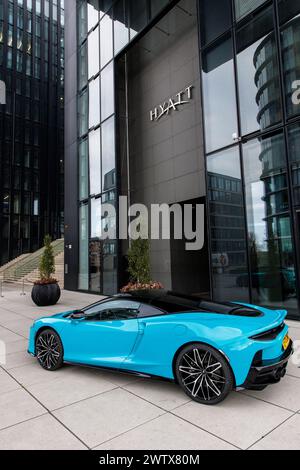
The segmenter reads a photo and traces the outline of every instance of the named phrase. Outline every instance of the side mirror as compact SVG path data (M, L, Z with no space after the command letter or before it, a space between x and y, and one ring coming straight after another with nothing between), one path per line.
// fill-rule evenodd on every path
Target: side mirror
M86 318L86 316L84 312L82 311L77 311L73 312L70 316L71 319L78 320L82 320Z

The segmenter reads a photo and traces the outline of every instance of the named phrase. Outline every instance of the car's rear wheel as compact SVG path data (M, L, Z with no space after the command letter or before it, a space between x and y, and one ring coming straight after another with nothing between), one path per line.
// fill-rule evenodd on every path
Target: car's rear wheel
M180 385L187 395L194 400L200 403L208 405L213 405L222 402L232 390L234 386L234 381L232 372L224 356L219 352L206 344L194 343L183 348L178 355L176 362L176 376Z
M50 328L39 333L36 339L36 356L39 363L43 368L49 371L54 371L62 367L63 363L63 346L60 338L56 332Z

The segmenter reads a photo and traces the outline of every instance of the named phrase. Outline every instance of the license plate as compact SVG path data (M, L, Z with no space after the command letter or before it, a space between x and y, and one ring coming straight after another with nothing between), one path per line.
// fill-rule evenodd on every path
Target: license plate
M283 341L282 345L284 350L288 350L287 349L290 343L290 339L288 335L286 335L283 340Z

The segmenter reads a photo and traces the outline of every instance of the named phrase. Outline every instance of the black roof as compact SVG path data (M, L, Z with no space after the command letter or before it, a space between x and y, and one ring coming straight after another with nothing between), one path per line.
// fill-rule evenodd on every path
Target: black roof
M114 298L130 299L141 303L145 303L161 309L168 313L185 312L192 311L217 313L231 315L252 316L252 317L261 315L260 311L232 302L226 302L222 303L208 300L196 295L191 295L165 290L158 289L156 290L149 290L133 291L116 295Z

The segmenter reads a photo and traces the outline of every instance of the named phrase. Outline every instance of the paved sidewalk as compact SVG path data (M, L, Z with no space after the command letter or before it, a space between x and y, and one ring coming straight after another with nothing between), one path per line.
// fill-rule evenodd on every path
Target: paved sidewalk
M0 339L7 344L7 365L0 367L0 449L148 449L176 450L184 449L300 449L300 369L293 364L289 365L288 374L280 384L268 388L262 392L235 392L223 403L214 407L205 406L192 402L176 385L156 380L147 380L125 375L69 366L53 373L46 372L26 353L28 332L33 320L41 316L84 306L100 298L96 296L63 291L60 304L50 308L38 308L33 305L28 290L26 296L20 296L21 286L4 287L4 298L0 298ZM294 340L300 340L300 323L290 322L290 333Z

